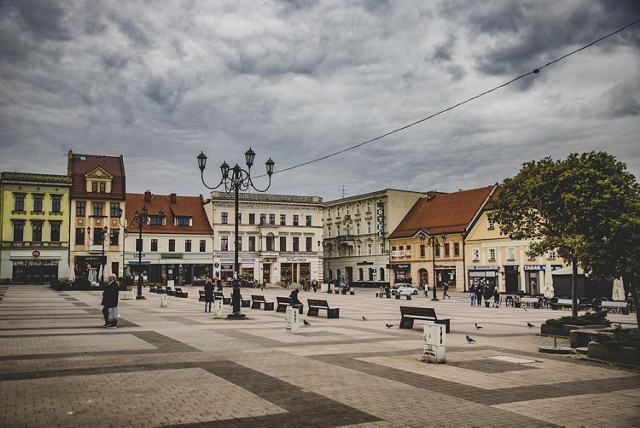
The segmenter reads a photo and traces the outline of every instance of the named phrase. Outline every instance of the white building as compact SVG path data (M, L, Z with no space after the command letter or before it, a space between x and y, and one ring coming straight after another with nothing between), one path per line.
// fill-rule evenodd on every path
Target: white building
M221 192L212 192L209 199L203 204L214 233L214 269L222 280L230 280L234 271L236 241L240 276L250 281L260 281L264 280L268 283L292 283L296 284L315 279L322 280L322 227L323 203L322 198L317 196L303 196L244 193L239 194L238 229L239 231L237 241L235 237L234 207L234 195Z

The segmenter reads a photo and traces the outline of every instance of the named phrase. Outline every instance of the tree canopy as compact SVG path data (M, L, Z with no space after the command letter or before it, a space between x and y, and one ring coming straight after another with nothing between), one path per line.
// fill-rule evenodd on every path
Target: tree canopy
M558 255L574 264L574 276L578 265L595 277L608 278L629 276L634 278L639 271L640 223L640 187L635 177L627 171L625 164L606 152L590 152L579 154L571 154L564 160L553 161L549 156L539 161L526 162L516 176L504 180L500 187L496 208L495 219L500 225L502 232L513 239L532 239L528 252L532 255L540 255L551 250L557 251ZM573 315L577 317L577 286L574 277L572 283ZM637 290L634 286L634 301L637 296Z

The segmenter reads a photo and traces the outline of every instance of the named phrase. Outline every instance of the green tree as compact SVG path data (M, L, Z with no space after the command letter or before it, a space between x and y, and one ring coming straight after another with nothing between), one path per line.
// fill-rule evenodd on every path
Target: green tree
M555 249L559 256L572 263L572 316L578 316L577 293L577 275L578 265L594 276L604 278L626 276L633 280L632 293L637 306L637 289L635 277L638 269L640 194L637 181L615 157L603 152L590 152L581 154L570 154L566 160L554 161L548 157L538 161L526 162L515 177L505 179L501 185L496 206L495 220L499 223L503 233L515 239L532 241L529 250L530 255L536 256Z

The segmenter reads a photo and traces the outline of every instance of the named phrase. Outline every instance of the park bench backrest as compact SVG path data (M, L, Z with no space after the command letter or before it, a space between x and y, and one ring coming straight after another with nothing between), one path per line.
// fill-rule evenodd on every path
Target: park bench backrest
M285 297L277 296L276 298L278 303L285 303L291 305L292 303L292 301L290 297Z
M401 315L409 315L418 316L431 317L437 319L435 311L433 308L418 307L414 307L400 306Z
M264 296L260 295L251 295L251 299L254 301L263 302L265 302L265 300Z
M325 300L307 299L308 303L308 306L319 307L323 307L328 308L329 306L327 301Z

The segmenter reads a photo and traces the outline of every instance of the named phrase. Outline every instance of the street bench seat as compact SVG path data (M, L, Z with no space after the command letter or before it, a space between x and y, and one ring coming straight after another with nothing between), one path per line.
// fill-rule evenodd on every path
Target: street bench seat
M214 291L214 300L221 300L223 301L223 305L226 305L231 304L231 298L229 297L225 297L222 291Z
M400 309L401 315L400 328L410 329L413 328L413 324L416 319L428 321L432 321L438 324L444 324L446 327L446 332L450 333L450 319L446 319L438 318L434 308L422 307L413 307L401 306Z
M282 297L278 296L276 297L277 301L277 305L276 312L286 312L286 308L290 306L293 307L298 308L299 313L303 315L303 309L304 305L301 303L295 305L292 303L292 299L289 297Z
M177 287L176 289L175 287L174 295L175 297L184 298L188 298L188 292L183 291L181 288Z
M262 305L265 311L270 311L274 310L274 302L272 302L266 301L264 296L260 295L251 295L251 309L260 309Z
M339 318L339 308L330 308L328 303L326 300L312 299L307 299L308 305L308 309L307 316L319 316L319 310L327 310L327 318Z

